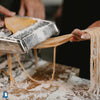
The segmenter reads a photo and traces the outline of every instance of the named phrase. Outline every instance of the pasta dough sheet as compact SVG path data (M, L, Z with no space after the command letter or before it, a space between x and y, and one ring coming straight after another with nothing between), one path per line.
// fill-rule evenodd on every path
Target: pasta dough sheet
M56 47L65 43L68 42L73 35L74 34L69 34L65 35L52 38L49 38L41 43L37 44L39 45L34 46L34 49L49 48L52 47Z
M32 18L22 17L15 16L13 17L5 17L5 24L6 28L10 30L13 34L14 33L23 29L31 25L36 23L36 20L30 19Z

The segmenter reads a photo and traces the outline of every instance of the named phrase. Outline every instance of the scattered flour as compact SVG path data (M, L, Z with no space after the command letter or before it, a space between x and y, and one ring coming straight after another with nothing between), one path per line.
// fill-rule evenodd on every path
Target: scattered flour
M70 70L71 69L65 71L65 73L62 73L58 75L59 77L58 79L51 82L52 81L48 82L44 82L44 80L42 83L35 86L35 84L30 81L25 81L23 84L22 81L24 81L27 77L23 71L19 68L20 69L16 69L16 73L13 71L14 76L16 81L17 81L16 87L9 89L9 83L6 87L5 84L1 83L2 80L3 83L3 81L6 82L7 80L7 78L5 78L1 80L0 83L0 100L3 100L2 95L3 97L3 91L7 91L8 93L8 100L96 100L94 99L88 98L88 97L87 92L83 90L80 88L78 87L82 85L84 86L85 84L88 88L89 82L90 81L83 79L80 78L74 75L76 74ZM40 68L44 67L42 66L49 63L45 62L47 61L41 60L39 58L38 67L36 68L35 65L33 65L29 68L27 67L25 67L27 72L31 75L35 74L36 73L36 69ZM67 77L67 73L68 74L72 73L71 76ZM62 80L61 78L65 78L67 80ZM85 99L83 96L81 95L83 95L87 96ZM81 92L84 94L80 95L80 93ZM31 88L28 87L32 86L31 87ZM29 62L28 64L30 64ZM24 66L26 66L25 64ZM5 81L3 80L5 79ZM85 89L87 89L86 87Z

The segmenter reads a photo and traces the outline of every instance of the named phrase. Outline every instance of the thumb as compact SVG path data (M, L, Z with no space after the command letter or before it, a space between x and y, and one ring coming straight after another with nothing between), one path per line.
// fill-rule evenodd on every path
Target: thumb
M89 34L87 33L83 34L81 37L82 39L86 39L87 40L91 38Z
M1 13L7 16L14 16L15 14L15 12L13 12L0 5L0 13Z

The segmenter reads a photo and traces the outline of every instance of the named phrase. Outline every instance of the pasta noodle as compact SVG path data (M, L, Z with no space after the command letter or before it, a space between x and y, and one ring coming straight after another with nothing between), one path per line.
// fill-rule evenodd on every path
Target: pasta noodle
M29 79L35 82L40 83L42 81L38 81L32 78L26 71L20 61L16 53L15 56L20 66Z
M7 54L8 66L9 70L10 82L10 87L12 87L14 82L15 82L15 80L12 76L12 65L11 54Z
M53 81L54 79L55 74L55 70L56 58L56 47L54 47L53 60L53 68L52 77L50 81ZM37 49L34 49L35 61L35 65L37 68L38 64L37 53Z
M56 47L54 47L54 51L53 58L53 70L51 82L52 81L54 80L55 73L55 69L56 57Z
M52 77L50 81L53 81L54 80L55 72L56 56L56 47L65 43L68 42L73 35L74 34L68 34L66 35L65 35L53 38L50 38L37 45L32 49L34 49L35 61L35 65L36 67L38 63L37 58L37 50L36 52L37 49L48 48L53 47L54 48L53 59L53 70Z
M89 92L95 95L96 95L97 100L99 98L100 86L100 43L99 45L100 41L100 27L94 27L92 28L91 28L84 30L84 32L89 33L91 37L91 46L90 44L91 48L90 63L90 87Z

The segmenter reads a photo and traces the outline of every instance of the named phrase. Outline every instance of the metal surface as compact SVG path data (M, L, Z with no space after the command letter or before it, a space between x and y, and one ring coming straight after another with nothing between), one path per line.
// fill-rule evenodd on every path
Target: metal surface
M23 53L24 52L24 48L22 48L20 41L15 39L10 39L7 37L0 37L0 54L1 52L4 53L20 53L18 52Z
M0 37L0 52L9 53L21 53L28 52L28 50L32 49L34 46L41 42L42 42L53 35L57 34L58 33L60 32L58 30L54 23L49 21L38 19L32 18L38 21L34 24L20 31L16 32L16 33L11 35L11 32L7 30L1 29L0 34L1 34Z

